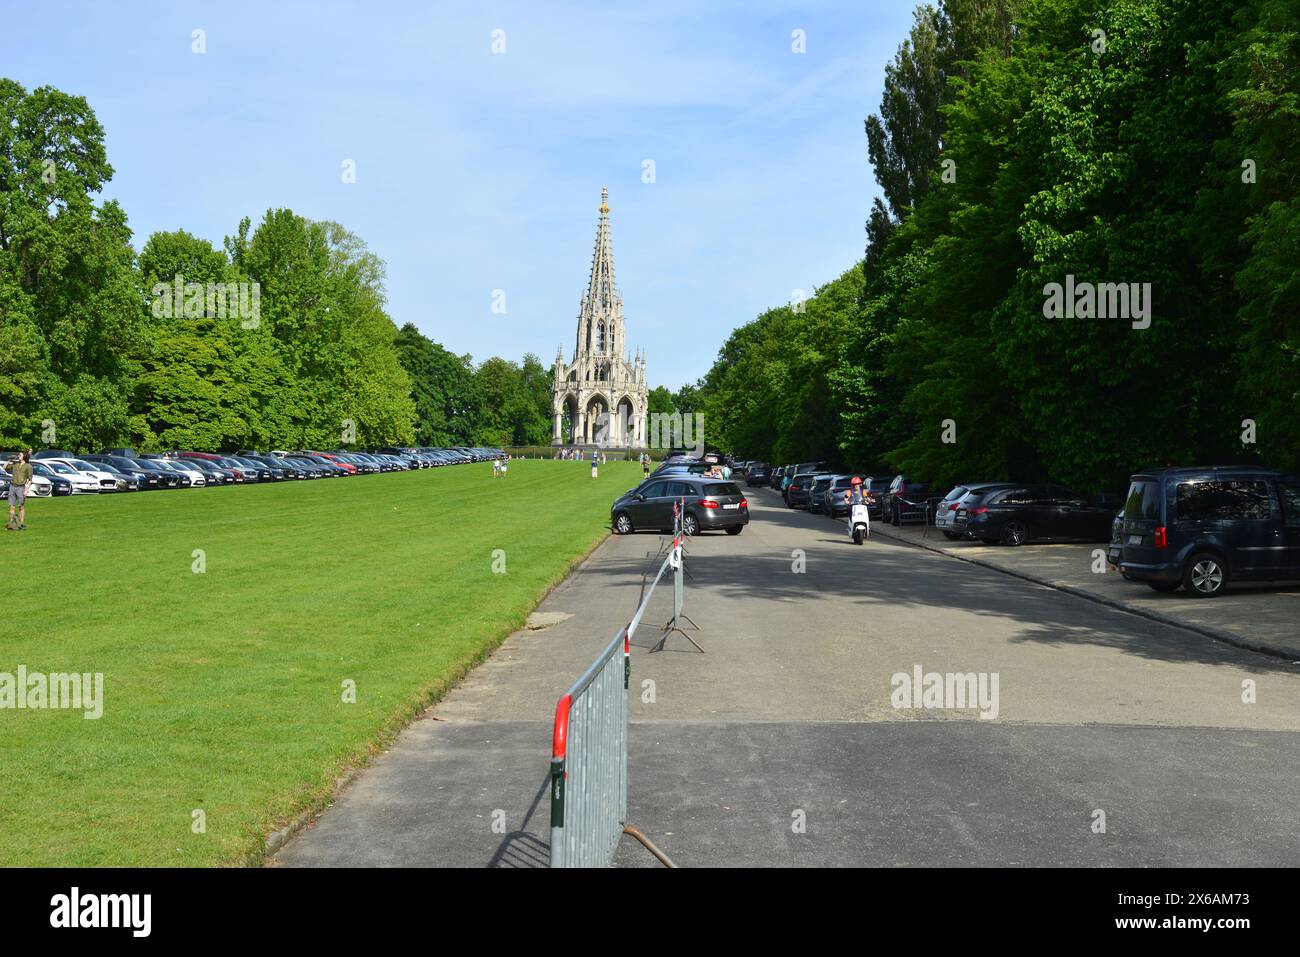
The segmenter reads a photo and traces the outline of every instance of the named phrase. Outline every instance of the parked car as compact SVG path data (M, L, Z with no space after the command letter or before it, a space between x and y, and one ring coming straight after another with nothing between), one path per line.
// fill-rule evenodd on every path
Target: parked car
M246 476L256 476L256 482L271 482L283 477L283 475L277 475L276 471L266 464L256 459L242 455L225 456L244 469Z
M1001 543L1016 546L1035 541L1072 541L1101 542L1110 540L1114 506L1096 497L1089 498L1062 486L1023 484L993 491L978 505L960 507L957 513L966 519L965 532L987 544Z
M205 474L196 468L194 464L177 459L158 457L150 460L179 474L189 482L187 486L185 480L181 482L182 487L187 487L195 488L204 487L208 484Z
M782 478L781 490L784 498L790 485L797 476L807 475L820 473L825 471L825 463L819 462L807 462L788 466Z
M210 460L195 457L183 456L176 460L202 473L209 487L232 484L236 481L233 473Z
M95 487L94 491L100 493L109 493L119 491L118 479L115 475L95 467L95 463L91 463L74 457L62 458L47 457L40 460L48 464L59 463L70 467L95 482ZM74 485L74 491L85 491L78 488Z
M127 463L143 472L147 475L156 479L157 484L149 487L158 489L180 487L182 476L170 469L157 465L153 460L143 459L132 459L113 456L110 460L117 465L119 461Z
M737 485L732 481L684 477L648 479L616 500L611 507L611 523L617 534L626 534L639 530L671 531L674 523L673 505L684 500L683 530L688 536L712 529L723 529L730 535L739 535L749 520L747 500Z
M213 453L186 451L179 451L174 454L175 458L188 462L204 473L209 485L235 484L245 482L247 477L243 469L226 457Z
M99 494L100 484L98 479L74 468L60 459L38 459L33 456L31 463L34 475L41 476L50 482L52 494L56 494L57 483L65 483L69 494Z
M883 496L882 506L882 519L885 523L899 525L918 519L928 524L934 522L939 503L946 497L947 489L940 489L927 482L920 482L900 473L894 477Z
M97 471L105 471L117 480L117 491L137 491L144 490L147 486L145 479L135 471L127 472L109 463L97 460L91 462Z
M1154 470L1133 475L1124 506L1123 552L1119 568L1126 578L1144 581L1156 591L1172 592L1181 587L1195 597L1214 597L1223 593L1230 581L1300 579L1300 477L1275 471L1250 468L1204 467Z
M989 482L971 483L967 482L956 486L936 505L934 525L950 540L959 540L965 537L966 512L962 514L962 522L958 525L958 514L967 502L972 506L977 505L997 490L1014 487L1015 483L1003 482Z
M752 462L745 470L745 478L747 487L756 487L768 485L771 479L772 468L767 463L759 462Z
M809 513L822 513L825 496L837 476L831 473L819 473L809 493L808 508Z
M33 459L31 463L34 477L38 476L44 479L50 484L52 497L74 494L74 477L85 480L85 477L65 466L63 467L74 474L61 473L52 467L53 463L48 463ZM0 491L7 491L9 480L8 473L2 473L4 477L0 484Z
M105 454L88 454L81 457L86 461L115 470L133 480L135 490L142 490L156 489L158 485L157 477L137 466L129 460L116 456Z
M783 494L786 506L793 509L808 508L812 491L819 477L818 473L811 472L791 476Z
M243 465L232 457L222 456L215 459L215 464L230 472L236 483L248 484L257 482L259 478L258 471L253 468Z
M337 454L327 453L306 453L313 458L334 465L343 470L344 474L355 474L360 471L358 465L347 461Z

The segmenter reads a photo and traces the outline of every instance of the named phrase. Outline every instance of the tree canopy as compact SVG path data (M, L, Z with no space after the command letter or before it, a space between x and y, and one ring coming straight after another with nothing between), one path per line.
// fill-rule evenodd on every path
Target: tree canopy
M1093 489L1112 488L1142 466L1254 460L1294 470L1300 461L1300 181L1296 167L1300 133L1300 31L1295 4L1282 0L946 0L936 9L923 6L887 72L880 112L867 120L868 151L885 200L870 205L864 261L824 287L801 309L775 307L731 335L702 386L711 441L746 455L783 461L828 458L846 466L911 472L939 481L1049 478ZM1052 285L1098 291L1096 303L1118 305L1121 316L1081 304L1055 316L1045 305Z

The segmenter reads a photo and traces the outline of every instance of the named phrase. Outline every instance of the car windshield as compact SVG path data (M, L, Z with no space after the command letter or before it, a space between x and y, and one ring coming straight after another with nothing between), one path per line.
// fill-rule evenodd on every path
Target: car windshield
M706 495L734 495L739 494L739 488L734 483L725 482L709 484L703 488Z
M45 462L41 465L59 474L77 474L77 470L66 464L58 462Z

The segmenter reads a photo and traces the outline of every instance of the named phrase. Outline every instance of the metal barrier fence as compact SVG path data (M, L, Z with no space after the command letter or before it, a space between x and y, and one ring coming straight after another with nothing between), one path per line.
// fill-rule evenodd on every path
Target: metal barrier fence
M639 832L627 827L628 699L631 642L655 587L669 568L674 568L677 589L681 587L681 540L679 532L649 588L645 590L631 622L623 627L557 703L553 732L551 772L551 868L609 866L624 830L634 835L664 862L669 863ZM680 608L680 595L676 596L674 620Z

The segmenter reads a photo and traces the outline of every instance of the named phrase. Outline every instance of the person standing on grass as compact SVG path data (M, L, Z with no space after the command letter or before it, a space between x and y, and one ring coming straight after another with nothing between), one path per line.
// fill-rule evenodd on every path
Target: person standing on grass
M592 452L591 465L591 476L594 480L598 477L599 451L593 448Z
M25 530L25 500L32 482L32 468L30 464L31 449L26 449L20 453L19 457L12 467L10 487L8 493L8 502L9 510L7 530ZM15 512L18 516L15 522Z
M493 477L494 479L498 477L500 473L501 463L499 458L494 458L493 463Z
M648 453L642 453L641 458L641 462L643 470L643 478L648 478L650 473L650 458Z

